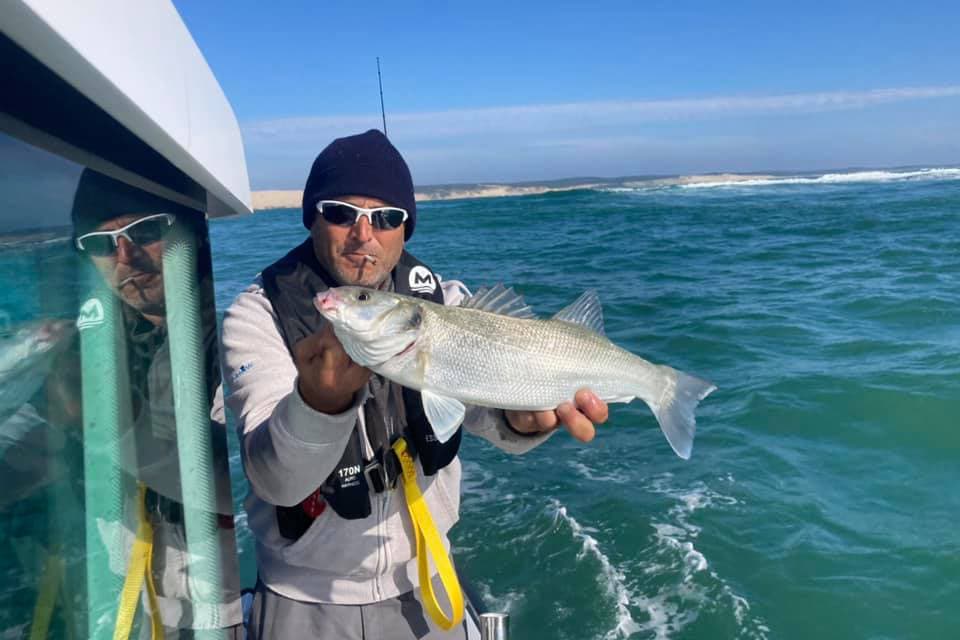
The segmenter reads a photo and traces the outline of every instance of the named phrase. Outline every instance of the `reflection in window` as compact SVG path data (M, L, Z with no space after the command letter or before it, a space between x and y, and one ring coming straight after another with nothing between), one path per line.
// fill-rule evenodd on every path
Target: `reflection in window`
M202 215L0 134L0 167L16 166L22 181L0 180L0 266L15 284L0 293L0 539L13 552L0 556L0 635L60 638L190 636L189 629L224 629L240 623L240 611L234 533L222 411L210 411L219 378L209 254Z

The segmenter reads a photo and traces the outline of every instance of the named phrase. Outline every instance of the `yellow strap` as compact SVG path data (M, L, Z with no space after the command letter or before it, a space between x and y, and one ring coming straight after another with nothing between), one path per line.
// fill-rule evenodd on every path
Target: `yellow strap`
M152 558L153 536L152 528L146 516L145 501L146 487L141 483L138 489L138 528L135 541L129 559L127 572L120 598L113 640L128 640L131 633L142 587L145 581L150 611L151 638L159 640L164 636L160 619L156 591L152 574Z
M415 462L407 449L407 442L401 437L392 446L402 466L404 492L416 540L416 554L422 599L428 613L442 630L450 630L461 622L464 612L464 603L462 591L455 571L417 483ZM432 559L441 579L443 587L448 596L452 609L451 617L446 616L437 600L433 588L429 566L429 559Z
M47 638L49 628L61 583L63 579L64 565L62 558L56 552L51 552L46 555L43 573L39 586L37 600L30 632L30 640L41 640Z

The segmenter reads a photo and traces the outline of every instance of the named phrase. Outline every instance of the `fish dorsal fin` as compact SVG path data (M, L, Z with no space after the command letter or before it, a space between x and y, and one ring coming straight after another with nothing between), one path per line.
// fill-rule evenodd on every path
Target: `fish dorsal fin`
M581 325L601 335L605 335L602 308L598 297L595 291L587 290L579 298L556 314L553 319Z
M422 390L421 397L425 414L438 440L442 443L448 441L463 421L465 414L465 406L456 399L436 394L428 390Z
M511 288L506 288L501 283L491 288L480 288L475 295L463 301L460 306L464 308L475 309L512 317L530 319L536 317L531 308L522 297Z

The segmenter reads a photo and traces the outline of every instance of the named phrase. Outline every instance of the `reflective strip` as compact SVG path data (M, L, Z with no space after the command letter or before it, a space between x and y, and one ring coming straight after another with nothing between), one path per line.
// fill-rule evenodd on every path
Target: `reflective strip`
M452 629L462 621L464 610L464 599L458 578L417 483L414 459L407 449L407 442L402 438L398 438L392 447L400 462L402 470L404 492L416 540L416 551L419 579L423 603L428 613L440 628L446 631ZM438 572L442 584L451 604L452 612L449 617L443 612L434 592L428 564L431 559Z
M152 574L152 558L153 536L152 528L146 516L145 502L146 488L141 482L138 487L138 528L135 541L131 552L126 576L120 598L113 640L128 640L131 633L142 587L145 581L150 612L151 636L153 640L160 640L163 636L156 591Z

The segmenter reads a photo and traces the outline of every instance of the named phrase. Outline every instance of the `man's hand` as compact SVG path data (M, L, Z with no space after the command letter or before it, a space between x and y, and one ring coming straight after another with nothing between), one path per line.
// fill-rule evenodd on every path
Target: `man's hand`
M553 411L505 411L507 419L513 429L522 433L532 434L552 431L562 424L574 438L582 442L589 442L595 435L595 424L605 423L608 418L608 406L591 391L587 389L580 389L575 396L575 404L568 402L563 403Z
M308 405L320 412L333 415L344 412L352 404L355 393L366 385L371 374L369 370L358 365L351 360L334 333L332 326L328 323L318 332L301 340L294 346L294 361L299 374L298 387L300 395Z

